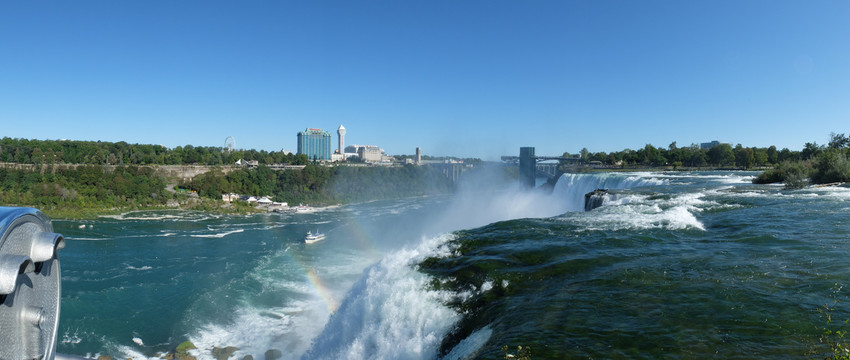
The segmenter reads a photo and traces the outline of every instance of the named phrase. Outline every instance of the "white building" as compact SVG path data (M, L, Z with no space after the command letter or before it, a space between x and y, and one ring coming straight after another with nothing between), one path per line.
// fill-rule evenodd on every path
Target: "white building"
M338 152L343 155L344 145L344 137L346 133L346 129L341 125L340 125L337 131L338 135Z
M373 163L377 163L382 161L382 157L383 153L382 149L381 149L376 146L363 146L358 149L358 155L363 161Z

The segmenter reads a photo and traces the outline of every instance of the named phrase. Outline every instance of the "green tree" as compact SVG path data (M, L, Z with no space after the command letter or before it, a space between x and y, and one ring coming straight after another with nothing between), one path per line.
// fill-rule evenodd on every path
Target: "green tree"
M709 163L718 166L729 166L734 164L736 159L735 154L732 148L729 144L720 144L709 149L707 153Z
M745 148L739 143L734 150L735 156L735 165L739 167L747 169L752 167L755 163L755 159L752 148Z
M850 140L847 136L842 133L840 134L834 133L830 133L830 140L827 146L831 149L844 149L850 146Z
M817 145L816 141L811 143L807 142L804 146L804 148L801 152L801 156L802 160L807 160L812 159L822 152L823 148L824 147Z
M767 149L768 163L773 164L777 164L779 161L779 154L776 147L772 145Z
M768 164L769 162L768 150L763 148L751 148L754 156L755 164L757 166L764 166Z

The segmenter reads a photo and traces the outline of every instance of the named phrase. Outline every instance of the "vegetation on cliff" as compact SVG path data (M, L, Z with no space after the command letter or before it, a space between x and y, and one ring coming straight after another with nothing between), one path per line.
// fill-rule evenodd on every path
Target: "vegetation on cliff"
M111 210L144 208L164 205L172 196L165 190L165 180L154 175L152 169L132 166L121 166L107 172L103 166L87 165L74 168L48 169L51 171L12 170L0 168L0 204L4 205L37 207L44 211L77 209L81 212L94 211L103 213Z
M309 163L303 170L274 171L264 165L252 169L242 168L225 174L221 169L216 169L192 179L176 191L167 191L167 179L160 176L150 167L130 166L109 167L97 165L85 165L74 167L0 168L0 205L37 207L52 217L65 218L87 218L129 210L171 207L205 211L240 213L251 212L252 208L246 204L237 203L222 209L221 194L230 192L248 195L273 196L274 200L294 204L303 203L320 204L343 203L424 195L450 193L453 189L451 182L437 170L428 166L378 167L325 167Z
M273 196L274 201L287 202L291 204L304 203L342 203L448 193L452 191L453 186L449 180L437 170L431 167L407 165L400 167L350 167L346 166L326 167L309 164L302 170L274 171L264 166L252 169L241 169L225 174L221 171L213 171L200 175L180 186L197 192L201 197L212 198L220 198L222 193L234 193L246 195Z

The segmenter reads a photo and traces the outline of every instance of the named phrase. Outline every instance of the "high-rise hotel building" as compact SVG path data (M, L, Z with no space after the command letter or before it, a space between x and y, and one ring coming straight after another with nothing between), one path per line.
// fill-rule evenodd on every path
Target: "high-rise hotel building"
M331 160L331 136L329 132L313 128L308 128L297 134L297 154L306 154L310 160Z

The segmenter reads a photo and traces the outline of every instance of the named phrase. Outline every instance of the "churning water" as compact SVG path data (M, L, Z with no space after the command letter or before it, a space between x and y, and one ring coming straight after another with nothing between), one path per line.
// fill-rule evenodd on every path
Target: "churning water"
M564 174L551 194L504 189L495 191L477 183L452 196L385 201L346 206L314 214L222 216L182 212L144 212L86 222L55 221L53 226L69 240L62 253L63 293L58 352L148 359L188 339L199 347L198 358L213 358L212 347L239 347L233 357L262 359L268 349L280 350L284 358L333 359L504 358L503 345L531 347L533 358L799 358L819 349L818 338L826 322L817 307L845 299L844 285L850 283L850 189L841 187L794 190L749 184L754 173L709 172L701 173ZM597 188L611 189L600 208L584 213L584 194ZM327 239L315 244L303 245L303 236L310 230L327 233ZM833 317L850 318L839 302Z

